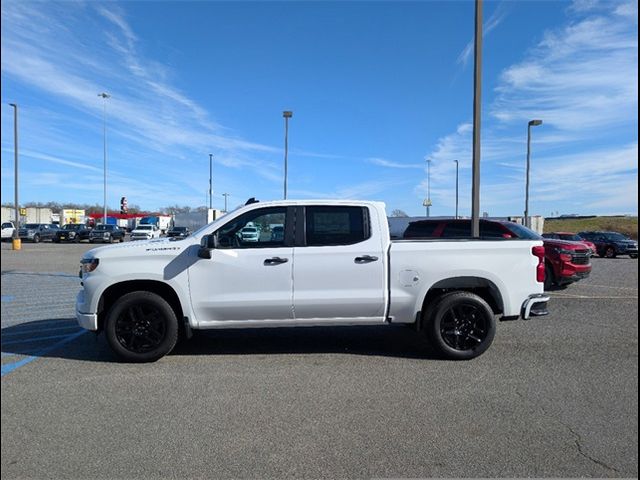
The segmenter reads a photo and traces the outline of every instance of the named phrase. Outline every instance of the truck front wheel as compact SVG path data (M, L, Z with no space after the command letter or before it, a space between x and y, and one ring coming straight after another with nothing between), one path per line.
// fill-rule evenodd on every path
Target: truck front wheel
M446 294L438 299L429 314L426 332L430 342L435 349L447 359L456 360L466 360L474 358L485 352L489 347L494 339L496 327L495 316L491 308L484 299L472 293L464 291L459 291Z
M109 345L120 359L129 362L153 362L168 354L175 346L178 336L178 323L175 313L169 304L161 297L154 293L146 291L136 291L124 295L116 301L110 309L106 318L105 333Z

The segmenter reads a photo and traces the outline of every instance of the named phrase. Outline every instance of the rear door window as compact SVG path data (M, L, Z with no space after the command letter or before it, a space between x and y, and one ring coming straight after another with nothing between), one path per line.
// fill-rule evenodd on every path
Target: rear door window
M305 221L306 246L326 246L349 245L358 243L370 238L370 231L368 213L366 208L345 206L312 206L306 208Z

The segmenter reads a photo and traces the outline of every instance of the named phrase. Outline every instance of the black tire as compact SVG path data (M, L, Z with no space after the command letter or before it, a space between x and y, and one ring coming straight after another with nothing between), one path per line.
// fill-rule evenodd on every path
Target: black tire
M39 243L40 242L40 238L39 234L35 234L33 238L33 242L35 243Z
M638 258L638 254L630 254L629 256L631 257L629 258L636 259Z
M556 282L555 283L555 278L553 270L551 266L547 264L546 266L545 264L545 271L544 290L547 291L551 290L553 286Z
M435 305L430 308L425 331L432 346L447 359L456 360L467 360L475 358L485 352L491 344L495 336L496 324L495 316L491 308L484 299L472 293L464 291L459 291L446 294L436 300Z
M616 257L616 253L614 248L610 246L608 248L607 246L604 252L604 256L607 258L614 258Z
M176 344L178 336L178 323L175 313L169 304L161 297L154 293L146 291L135 291L127 294L118 299L110 309L106 317L105 334L109 345L121 360L129 362L154 362L170 352Z

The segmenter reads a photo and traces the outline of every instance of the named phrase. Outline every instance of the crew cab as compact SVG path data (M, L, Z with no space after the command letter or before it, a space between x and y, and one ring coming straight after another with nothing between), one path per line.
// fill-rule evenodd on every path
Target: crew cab
M36 243L46 240L50 240L53 241L57 228L53 228L51 224L27 223L17 230L20 240L27 240Z
M76 318L84 329L105 333L108 344L120 359L134 362L155 361L174 349L180 329L188 339L195 329L207 329L355 325L411 325L446 359L471 359L485 352L495 337L497 321L546 315L549 297L543 293L545 267L542 240L516 239L491 240L469 239L415 241L391 241L384 205L378 202L346 201L286 201L250 203L205 226L184 239L158 239L97 248L86 252L81 260L82 287L76 299ZM282 225L285 233L280 239L267 234L247 241L237 234L248 225Z
M78 243L84 240L89 240L90 235L91 231L86 225L82 224L66 224L60 229L55 232L54 241L55 243L66 242L68 241Z
M125 231L116 225L108 224L98 224L89 234L89 243L100 242L105 242L110 243L119 242L123 242L125 235Z
M160 237L160 229L156 225L148 224L141 224L136 227L130 234L130 238L132 241L137 240L147 240Z

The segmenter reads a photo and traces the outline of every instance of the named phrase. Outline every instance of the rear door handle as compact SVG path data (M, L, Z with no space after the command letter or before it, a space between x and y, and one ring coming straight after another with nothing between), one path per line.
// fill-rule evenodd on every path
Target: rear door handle
M360 256L355 258L355 263L360 264L373 262L378 260L378 256L363 255L365 256Z
M282 264L288 262L288 258L274 257L267 259L264 260L264 265L266 266Z

